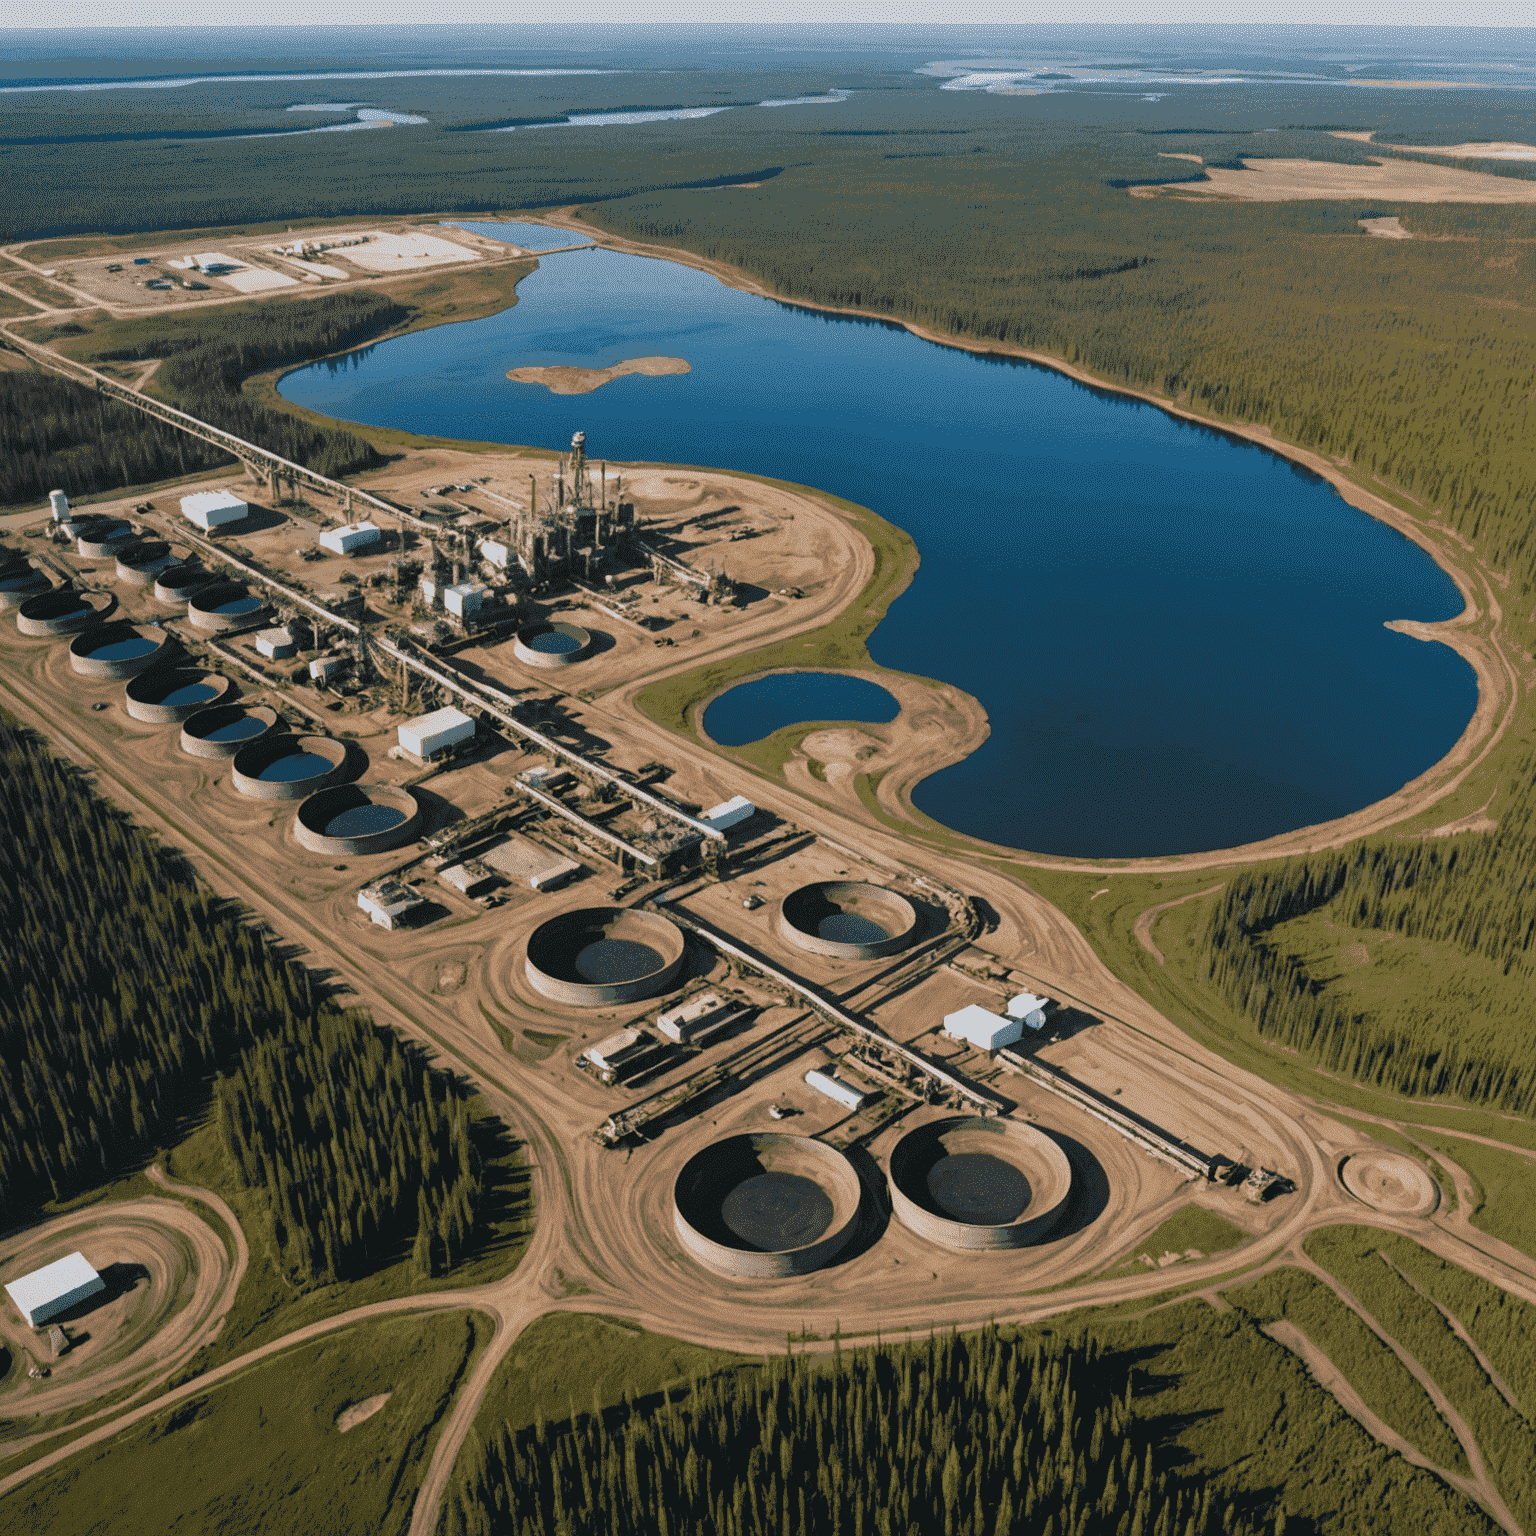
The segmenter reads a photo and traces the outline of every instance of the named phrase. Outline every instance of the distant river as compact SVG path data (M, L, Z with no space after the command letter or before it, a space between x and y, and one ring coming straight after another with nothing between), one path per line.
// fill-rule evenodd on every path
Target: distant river
M1386 619L1446 620L1462 609L1454 584L1414 543L1345 504L1327 483L1271 453L1029 364L987 359L924 342L891 324L828 317L741 293L676 263L591 251L554 255L519 286L519 304L498 316L404 336L287 376L282 396L337 418L426 434L563 448L584 428L593 457L722 466L805 483L871 508L915 538L922 567L869 642L880 665L941 679L976 695L990 716L991 737L965 761L925 779L912 797L922 811L958 830L1032 851L1081 856L1163 855L1229 846L1336 817L1385 797L1434 763L1454 744L1476 706L1475 675L1453 651L1384 629ZM688 375L622 378L586 396L561 396L504 378L512 366L604 367L645 355L686 358ZM517 226L469 225L517 241Z

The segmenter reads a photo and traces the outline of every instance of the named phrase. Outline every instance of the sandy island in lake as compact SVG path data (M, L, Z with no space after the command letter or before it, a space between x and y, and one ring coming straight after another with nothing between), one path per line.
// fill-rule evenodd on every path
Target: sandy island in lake
M691 366L687 361L676 358L654 356L627 360L604 369L589 369L570 366L525 367L508 370L506 376L514 382L544 385L557 396L588 393L617 378L635 374L653 377L691 373Z

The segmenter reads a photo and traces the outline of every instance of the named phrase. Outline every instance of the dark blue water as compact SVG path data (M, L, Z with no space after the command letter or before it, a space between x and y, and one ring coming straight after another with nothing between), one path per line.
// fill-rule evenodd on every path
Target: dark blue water
M675 263L590 251L552 257L520 285L517 306L489 319L415 333L289 375L283 396L336 417L423 433L564 448L580 428L594 457L722 465L815 486L870 507L914 536L923 566L869 642L878 664L951 682L981 699L992 735L968 760L925 779L912 797L921 810L958 830L1036 851L1093 856L1168 854L1237 844L1354 811L1396 790L1447 752L1475 709L1475 676L1452 651L1384 629L1387 619L1449 619L1462 609L1455 586L1415 544L1346 505L1327 484L1266 451L1024 363L985 359L926 343L891 325L822 316L737 292ZM504 378L509 367L564 365L602 367L647 354L687 358L689 375L621 378L586 396L564 397Z
M523 642L529 650L546 654L566 654L581 648L582 642L575 637L556 630L550 630L527 638Z
M450 226L481 234L494 239L501 239L529 251L538 252L567 247L589 237L544 225L519 222L498 222L490 223L454 220Z
M248 595L220 604L213 612L225 616L238 616L251 613L263 606L262 600L254 595Z
M238 718L206 734L202 739L206 741L224 743L243 740L262 734L268 727L266 722L257 717L247 715Z
M146 691L142 696L149 702L159 705L180 706L211 699L217 696L219 689L213 684L206 682L195 682L171 689L161 695L155 695Z
M365 804L348 809L333 817L324 827L324 835L332 837L351 837L386 831L401 824L406 818L405 812L395 807L372 804Z
M333 765L324 757L313 753L295 752L275 759L259 771L255 776L260 781L289 783L325 774Z
M888 723L899 713L899 704L888 691L864 679L833 673L796 672L772 674L732 688L709 704L702 719L705 732L722 745L738 746L758 740L787 725L814 721Z
M88 653L91 659L105 661L125 661L145 655L154 650L159 642L151 638L138 636L130 636L95 648Z

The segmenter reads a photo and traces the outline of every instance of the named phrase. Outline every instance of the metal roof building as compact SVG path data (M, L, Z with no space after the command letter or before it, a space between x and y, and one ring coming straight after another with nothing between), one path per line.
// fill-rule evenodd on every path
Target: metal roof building
M449 706L401 725L397 732L399 746L406 752L423 761L427 761L441 751L473 738L476 730L473 718L459 709Z
M6 1291L30 1327L39 1327L85 1298L105 1290L105 1285L100 1276L78 1251L4 1286Z
M835 1077L831 1072L819 1069L812 1069L805 1074L804 1082L833 1100L851 1112L857 1111L863 1104L868 1095Z
M743 824L756 814L756 806L743 796L738 795L701 813L699 820L719 831L724 832Z
M381 538L381 529L370 521L365 520L354 525L347 525L322 532L318 541L321 546L339 555L348 555L358 550L368 548Z
M963 1040L981 1050L992 1051L1014 1043L1021 1037L1024 1025L1022 1020L1015 1018L1003 1018L973 1003L956 1012L945 1016L943 1028L945 1034Z
M219 526L246 518L249 509L248 503L227 492L201 492L181 497L180 506L183 516L207 533Z

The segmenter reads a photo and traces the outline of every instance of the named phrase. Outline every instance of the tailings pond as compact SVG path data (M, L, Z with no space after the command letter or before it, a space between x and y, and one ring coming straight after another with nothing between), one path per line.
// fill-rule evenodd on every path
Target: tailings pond
M919 809L959 831L1034 851L1081 856L1159 855L1230 846L1345 814L1387 796L1451 748L1476 706L1475 675L1454 652L1383 628L1388 619L1450 619L1463 607L1453 583L1414 543L1345 504L1325 482L1264 450L1023 362L982 358L922 341L891 324L824 316L739 292L678 264L596 250L553 255L519 285L517 306L490 318L411 334L288 375L283 397L337 418L426 434L563 448L583 429L595 458L715 465L806 484L869 507L913 536L923 564L869 641L878 664L956 684L985 705L992 735L971 757L922 781L912 796ZM686 358L690 374L620 378L585 396L560 396L504 377L510 367L572 365L597 369L645 355ZM518 242L519 225L467 225Z

